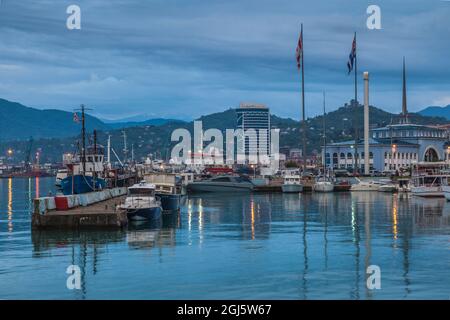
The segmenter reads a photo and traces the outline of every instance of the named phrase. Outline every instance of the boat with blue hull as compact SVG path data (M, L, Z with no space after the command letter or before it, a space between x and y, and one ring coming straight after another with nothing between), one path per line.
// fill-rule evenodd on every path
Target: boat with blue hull
M140 183L132 186L128 188L128 194L125 200L124 204L120 205L119 208L126 211L128 220L133 221L155 220L160 218L162 213L162 209L161 202L155 193L155 185L143 181Z
M144 176L145 181L155 185L155 195L160 198L163 210L164 211L176 211L180 209L181 198L184 194L185 184L184 184L188 177L193 177L193 175L185 174L176 174L161 172L153 172L151 173L146 173Z
M105 179L97 177L95 178L91 176L87 176L82 174L72 175L65 178L61 180L61 188L64 195L81 194L95 191L102 190L106 188L106 183Z
M180 206L181 199L181 195L179 194L169 194L161 192L156 192L156 196L160 198L162 207L165 211L174 211L179 210Z

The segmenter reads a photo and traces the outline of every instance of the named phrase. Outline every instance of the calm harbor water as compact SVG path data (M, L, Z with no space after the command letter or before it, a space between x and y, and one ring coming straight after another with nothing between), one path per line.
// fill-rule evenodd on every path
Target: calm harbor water
M0 299L266 299L450 299L450 204L443 199L428 200L381 193L308 194L303 195L279 194L220 195L216 194L191 196L185 199L180 214L166 215L161 223L150 225L131 225L124 231L32 231L30 227L32 200L38 193L42 196L54 191L53 178L0 180ZM82 290L69 290L66 286L66 267L78 264L82 272ZM368 290L366 286L366 267L377 264L381 269L381 290Z

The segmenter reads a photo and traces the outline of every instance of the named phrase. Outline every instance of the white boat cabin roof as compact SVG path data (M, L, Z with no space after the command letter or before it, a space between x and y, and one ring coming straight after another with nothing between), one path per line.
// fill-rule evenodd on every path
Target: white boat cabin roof
M150 183L143 181L130 187L127 189L156 189L155 184Z

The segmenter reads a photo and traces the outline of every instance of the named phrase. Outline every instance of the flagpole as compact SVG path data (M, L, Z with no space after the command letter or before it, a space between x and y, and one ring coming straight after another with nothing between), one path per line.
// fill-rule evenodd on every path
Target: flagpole
M355 139L355 143L354 147L355 153L354 157L355 159L355 164L354 173L359 173L358 154L359 129L358 122L358 115L357 111L358 109L357 88L357 45L356 45L355 50L355 63L354 74L354 78L355 96L354 101L356 109L355 111L354 120L355 133L354 137ZM356 33L356 31L354 35L355 43L356 44Z
M305 172L306 168L306 129L305 108L305 104L304 83L304 52L303 47L304 49L303 34L303 24L301 24L301 40L302 46L301 51L302 49L301 56L301 65L302 87L302 135L302 144L303 166L303 172Z

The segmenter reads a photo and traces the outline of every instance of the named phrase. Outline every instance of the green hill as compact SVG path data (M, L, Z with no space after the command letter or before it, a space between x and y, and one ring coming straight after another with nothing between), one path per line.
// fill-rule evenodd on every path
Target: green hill
M168 159L172 148L175 143L170 141L172 132L178 128L185 128L192 132L193 128L193 122L170 121L160 125L142 125L126 128L129 149L134 145L135 156L137 160L150 154L159 158ZM357 108L349 105L345 105L336 110L328 113L325 117L328 143L352 139L354 132L354 115L358 114L357 121L359 125L360 134L362 138L363 110L362 105ZM75 152L77 145L77 136L79 127L76 125L73 137L35 139L33 150L40 148L42 161L49 162L60 162L62 154L66 152ZM281 118L272 114L271 119L272 128L280 128L280 148L301 148L301 135L300 122L292 119ZM229 109L225 111L203 116L198 119L203 121L203 129L216 128L222 130L229 128L235 128L236 122L236 115L235 110ZM308 152L319 151L322 143L323 125L323 116L318 116L307 120L307 132ZM98 143L106 145L107 136L111 135L112 145L116 152L123 158L123 146L122 129L105 128L100 124L98 135ZM371 127L379 127L398 122L398 116L374 107L370 107L370 119ZM4 155L8 148L15 147L15 162L24 160L24 153L27 148L28 142L23 140L0 143L0 153ZM410 114L411 122L421 124L444 124L449 122L444 118L428 117L417 114ZM90 123L90 118L87 122L88 126L88 132L92 133L92 129L98 122ZM71 123L71 117L68 121L66 117L62 123ZM30 132L26 132L25 137L30 136ZM43 122L48 124L48 119ZM41 136L45 134L41 132Z

